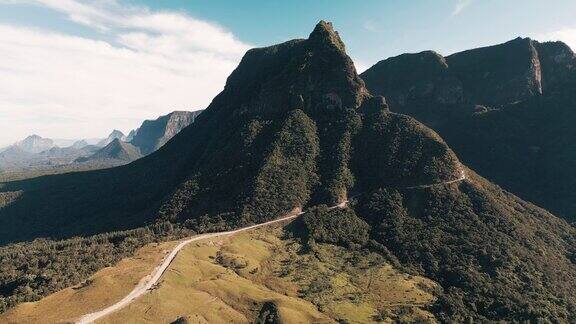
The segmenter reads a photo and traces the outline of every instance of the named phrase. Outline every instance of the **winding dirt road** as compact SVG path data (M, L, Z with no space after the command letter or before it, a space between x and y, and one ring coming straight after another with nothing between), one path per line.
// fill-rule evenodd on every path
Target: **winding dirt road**
M296 209L295 211L281 218L266 222L230 231L204 234L199 235L188 239L178 244L163 261L160 265L155 268L152 273L141 279L138 285L126 296L118 302L102 310L82 316L76 323L80 324L91 323L101 318L117 311L128 305L133 301L146 293L155 286L176 256L181 249L190 243L196 241L209 238L232 235L244 231L272 224L296 218L304 213L300 209ZM348 201L346 200L330 208L345 208Z
M421 189L433 187L438 186L445 185L458 182L465 180L466 180L466 174L463 168L460 171L460 177L456 179L448 181L431 184L414 186L406 187L403 189Z

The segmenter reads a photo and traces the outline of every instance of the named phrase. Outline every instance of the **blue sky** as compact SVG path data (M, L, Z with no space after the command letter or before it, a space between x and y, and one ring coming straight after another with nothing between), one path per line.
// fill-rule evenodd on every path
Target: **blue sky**
M518 36L528 36L542 40L561 39L576 48L576 0L427 0L399 1L385 0L345 1L341 0L291 1L141 0L0 0L0 143L1 147L33 133L48 137L77 138L104 136L114 128L127 132L146 118L153 118L177 109L203 109L222 88L226 78L248 48L273 44L294 38L305 38L320 19L332 21L347 45L347 50L361 71L379 60L406 52L415 52L430 49L446 54L470 48L503 42Z
M370 65L383 58L403 53L433 49L446 54L461 50L507 41L518 36L536 36L566 28L576 28L576 1L570 0L471 0L465 1L443 0L375 0L353 1L334 0L298 1L259 1L255 0L241 1L242 5L230 5L235 1L212 1L208 0L186 1L147 1L148 5L160 9L184 10L194 16L221 24L230 30L242 40L261 46L307 35L315 23L321 19L332 21L343 37L350 53L355 59Z

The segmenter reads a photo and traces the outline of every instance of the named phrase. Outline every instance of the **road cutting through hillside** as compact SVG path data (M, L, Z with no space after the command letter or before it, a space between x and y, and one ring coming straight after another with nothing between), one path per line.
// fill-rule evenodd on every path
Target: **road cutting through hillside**
M422 185L406 187L403 189L422 189L434 187L444 185L450 184L466 180L466 174L463 168L460 171L460 177L456 179L448 181L431 184L426 185Z
M120 301L102 310L82 316L76 323L80 324L91 323L117 311L125 307L154 287L182 248L192 242L210 238L232 235L244 231L272 224L293 219L305 213L298 209L284 217L263 223L249 226L235 230L222 232L203 234L190 238L178 244L163 261L160 265L155 268L150 275L144 277L132 291ZM349 200L346 200L330 208L345 208Z

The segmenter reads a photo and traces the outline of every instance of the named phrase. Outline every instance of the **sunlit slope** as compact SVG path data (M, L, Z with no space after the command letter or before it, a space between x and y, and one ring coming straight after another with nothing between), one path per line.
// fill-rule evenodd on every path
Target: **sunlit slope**
M5 313L0 315L0 323L51 323L72 322L83 314L93 312L117 301L130 292L139 281L154 269L168 251L174 246L176 242L167 242L162 244L152 243L142 248L132 257L124 259L114 266L102 269L82 284L59 291L44 298L37 302L23 303Z
M223 322L244 323L253 322L258 318L265 302L273 305L283 323L333 323L343 319L353 323L378 320L391 321L396 319L434 321L432 314L423 310L435 300L436 284L427 279L402 273L376 255L368 252L354 251L328 244L318 244L312 253L280 225L245 232L233 236L203 240L189 245L179 253L157 287L125 308L102 319L97 323L168 323L182 317L193 323L210 323ZM118 301L134 287L142 276L150 272L166 253L166 248L175 244L167 243L161 246L149 245L139 251L135 257L124 260L117 266L100 271L83 288L62 290L35 303L23 304L0 317L1 322L27 323L38 322L65 322Z

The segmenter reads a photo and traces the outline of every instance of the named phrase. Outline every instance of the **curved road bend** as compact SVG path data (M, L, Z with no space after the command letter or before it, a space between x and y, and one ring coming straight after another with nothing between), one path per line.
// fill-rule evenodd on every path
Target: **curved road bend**
M143 295L157 283L181 249L190 243L196 241L209 238L231 235L244 231L260 227L287 220L293 219L305 213L298 210L281 218L263 223L245 227L235 230L222 232L203 234L190 238L178 244L163 261L160 265L155 268L152 273L141 279L137 286L126 296L118 302L108 307L96 312L84 315L75 323L82 324L91 323L99 319L123 308L139 297ZM331 208L345 208L348 201L346 200Z
M443 185L445 185L458 182L463 181L467 179L465 171L462 168L460 171L460 177L456 179L448 181L431 184L426 185L422 185L406 187L403 189L422 189Z

